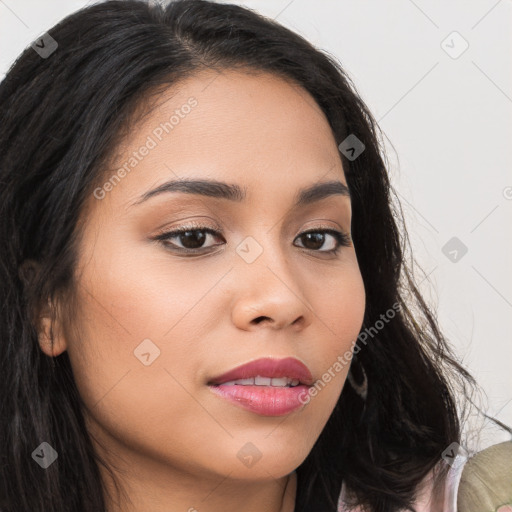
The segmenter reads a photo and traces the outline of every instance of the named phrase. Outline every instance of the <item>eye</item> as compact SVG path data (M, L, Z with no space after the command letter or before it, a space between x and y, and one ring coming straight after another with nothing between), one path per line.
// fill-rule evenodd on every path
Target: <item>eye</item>
M183 226L178 229L162 233L154 237L154 240L160 241L172 251L190 254L198 254L206 252L204 249L211 248L222 244L206 245L206 241L210 238L217 238L225 241L218 230L213 229L207 226L195 225ZM324 253L337 254L341 247L348 247L351 245L350 236L344 232L338 231L333 229L319 228L315 228L301 233L295 238L301 240L303 248L311 251ZM324 246L328 242L328 249L319 249ZM170 241L174 239L177 243Z
M343 232L332 229L320 228L316 228L301 233L297 238L298 239L306 241L306 249L325 253L337 254L341 247L349 247L351 244L349 235ZM327 249L319 250L326 242L326 236L332 237Z
M162 242L172 250L176 250L178 252L193 253L197 253L205 248L204 243L209 237L220 236L219 232L207 226L192 225L190 226L183 226L175 230L162 233L156 236L154 239ZM181 244L181 247L171 242L169 241L175 239Z

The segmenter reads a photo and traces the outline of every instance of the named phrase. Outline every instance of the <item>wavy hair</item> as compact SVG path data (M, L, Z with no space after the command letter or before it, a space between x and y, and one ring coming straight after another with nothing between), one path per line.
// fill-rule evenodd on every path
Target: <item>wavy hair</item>
M322 433L304 462L297 469L296 512L335 511L342 481L353 491L359 504L377 512L389 512L412 506L417 484L437 465L446 446L461 439L461 420L454 384L476 385L469 373L459 365L437 324L435 316L419 292L413 276L414 259L405 257L409 242L401 209L390 185L381 133L374 118L337 60L282 25L245 7L202 0L177 0L165 6L138 0L111 0L89 6L68 16L48 31L59 46L44 59L30 46L21 53L0 85L0 284L1 296L0 337L0 436L2 440L0 472L1 512L106 512L105 488L99 473L100 460L85 427L81 401L66 351L53 359L42 352L37 341L37 317L42 308L62 294L69 316L73 305L74 273L81 230L79 220L85 201L103 178L105 166L150 96L207 67L219 71L232 68L269 72L290 80L310 93L325 114L338 144L353 134L365 144L365 150L354 160L339 152L352 198L352 236L366 292L365 330L395 304L401 305L395 317L356 354L351 372L362 366L370 384L365 402L349 384L344 387L339 400ZM41 472L30 453L44 440L58 451L58 463ZM25 263L36 261L37 271Z

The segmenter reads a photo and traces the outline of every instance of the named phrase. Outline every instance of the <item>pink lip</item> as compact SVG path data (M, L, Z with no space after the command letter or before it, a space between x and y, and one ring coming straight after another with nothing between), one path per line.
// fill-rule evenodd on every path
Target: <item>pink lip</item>
M311 372L303 363L292 357L282 359L264 358L256 360L233 369L222 375L211 380L208 384L210 389L217 395L222 397L243 408L264 416L280 416L291 412L301 407L307 402L303 401L307 396L309 386L314 382ZM300 385L292 387L283 387L254 385L225 385L226 382L240 379L249 378L257 376L274 378L285 377L299 380Z
M301 384L310 385L314 382L310 370L301 362L297 359L292 357L281 359L266 357L248 363L237 367L211 380L208 384L221 384L229 381L259 376L273 378L286 377L292 379L298 379Z

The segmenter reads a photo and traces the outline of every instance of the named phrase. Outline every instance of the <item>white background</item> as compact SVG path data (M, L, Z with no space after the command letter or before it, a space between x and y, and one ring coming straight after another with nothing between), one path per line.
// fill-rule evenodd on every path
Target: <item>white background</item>
M365 0L311 1L303 0L233 0L280 22L332 54L341 62L396 151L388 145L391 178L405 212L414 255L427 276L420 286L432 306L438 310L440 325L461 359L484 388L489 400L489 412L510 425L512 421L512 155L510 148L512 137L512 0L459 1ZM86 5L87 1L67 0L0 0L0 79L21 50L66 15ZM442 247L454 236L467 246L468 252L455 263L443 254ZM470 46L460 56L463 40L449 35L456 30ZM424 277L418 270L418 281ZM453 59L444 49L452 51Z

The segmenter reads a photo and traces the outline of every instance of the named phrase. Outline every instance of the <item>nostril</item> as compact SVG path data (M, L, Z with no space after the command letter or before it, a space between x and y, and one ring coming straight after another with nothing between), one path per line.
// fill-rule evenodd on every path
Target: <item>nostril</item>
M253 320L253 323L258 324L262 322L263 321L268 320L272 320L268 317L264 316L260 316Z

